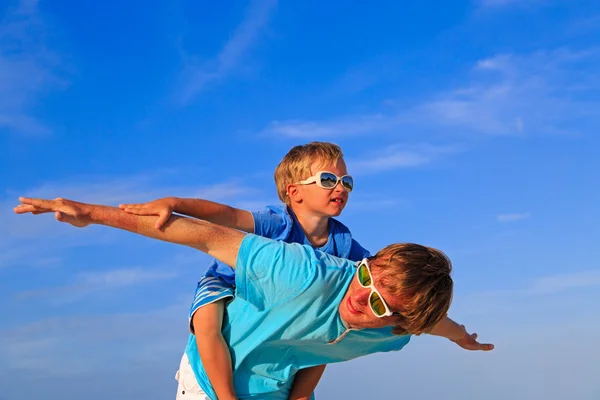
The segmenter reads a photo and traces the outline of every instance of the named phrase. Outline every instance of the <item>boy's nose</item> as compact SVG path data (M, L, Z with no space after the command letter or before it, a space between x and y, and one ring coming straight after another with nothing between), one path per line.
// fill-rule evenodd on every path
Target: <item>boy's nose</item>
M342 182L340 181L339 180L334 188L333 187L334 192L340 192L340 193L345 191L345 190L342 185Z

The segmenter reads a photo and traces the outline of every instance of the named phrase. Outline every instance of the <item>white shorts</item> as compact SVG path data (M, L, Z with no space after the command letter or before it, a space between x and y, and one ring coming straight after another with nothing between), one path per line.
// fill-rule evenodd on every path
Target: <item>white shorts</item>
M174 377L178 382L177 394L176 395L176 400L210 400L206 393L202 390L197 381L186 354L184 353L181 360L179 369Z

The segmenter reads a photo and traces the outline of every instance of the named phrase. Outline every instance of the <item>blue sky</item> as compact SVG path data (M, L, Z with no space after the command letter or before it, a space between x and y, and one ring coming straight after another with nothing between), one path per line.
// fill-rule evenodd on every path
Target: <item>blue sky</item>
M600 6L593 0L487 0L420 2L324 2L230 1L226 8L215 2L57 2L27 0L2 2L0 22L0 217L0 400L173 398L176 385L173 377L186 341L187 310L196 281L208 264L209 258L195 251L100 227L79 230L58 224L49 216L17 216L12 213L18 196L61 197L106 204L152 200L167 195L201 197L252 210L278 201L271 173L290 147L316 139L340 143L357 186L341 219L363 245L374 251L392 242L413 241L442 248L453 259L456 291L451 315L498 346L494 353L467 353L438 338L418 337L401 353L377 355L329 367L317 393L321 399L341 398L492 399L600 399L597 375L600 291L600 263L595 255L600 235L599 182Z

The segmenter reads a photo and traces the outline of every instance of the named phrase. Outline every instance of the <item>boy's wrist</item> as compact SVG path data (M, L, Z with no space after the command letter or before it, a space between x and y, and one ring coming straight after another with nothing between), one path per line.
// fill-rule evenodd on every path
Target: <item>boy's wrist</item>
M173 211L179 212L182 203L181 198L177 197L168 197L167 200L168 205L172 208Z

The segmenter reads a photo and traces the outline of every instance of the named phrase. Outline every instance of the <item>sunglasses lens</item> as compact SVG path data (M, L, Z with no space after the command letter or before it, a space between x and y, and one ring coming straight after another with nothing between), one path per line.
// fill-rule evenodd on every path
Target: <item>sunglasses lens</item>
M364 263L359 266L358 271L358 278L359 282L362 286L366 287L370 286L372 282L371 280L371 276L365 264Z
M320 174L320 183L322 187L327 189L331 189L335 187L337 183L337 176L331 173L325 172Z
M353 189L353 178L350 176L345 176L341 178L342 186L349 192L351 192Z
M380 296L376 292L372 292L369 298L369 303L371 308L375 315L379 317L384 315L386 312L385 306Z

